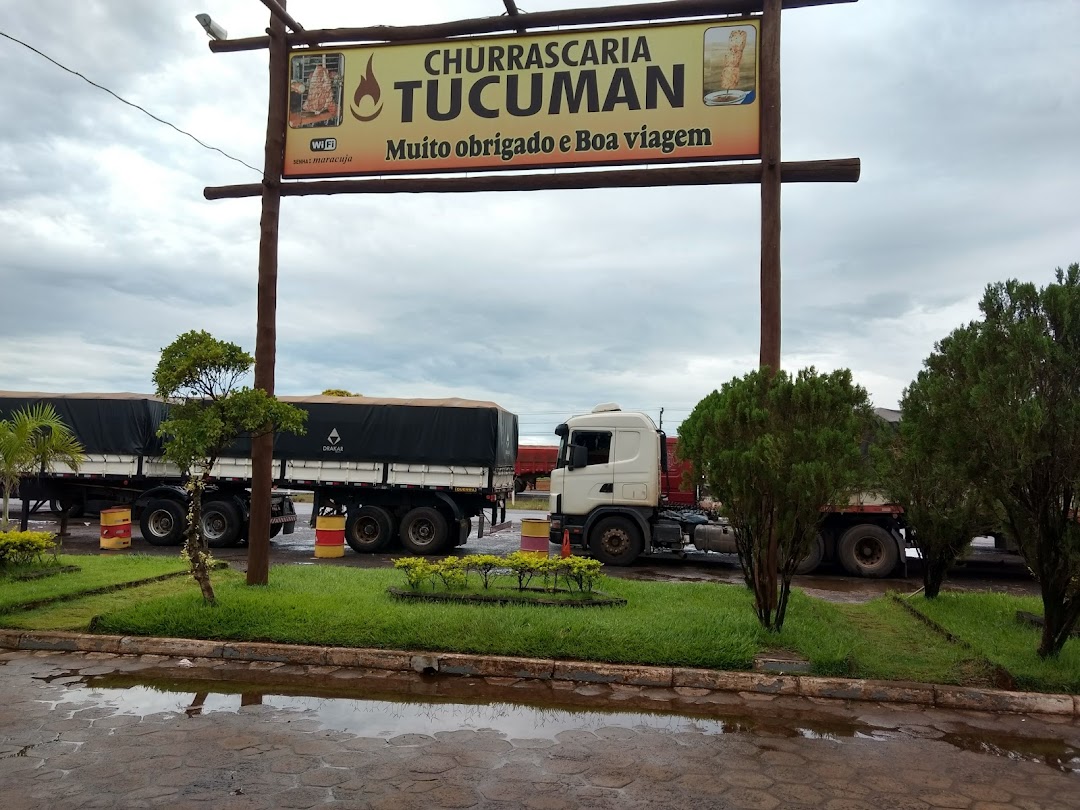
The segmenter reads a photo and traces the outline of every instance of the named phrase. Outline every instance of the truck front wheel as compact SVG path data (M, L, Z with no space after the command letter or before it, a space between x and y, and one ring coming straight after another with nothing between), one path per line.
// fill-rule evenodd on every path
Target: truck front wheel
M626 566L634 562L644 549L644 540L638 527L627 518L616 516L600 519L590 533L589 542L591 555L605 565Z
M159 546L167 546L180 544L186 519L184 508L175 501L164 499L151 500L142 511L140 519L140 530L143 538L152 545Z
M448 521L437 509L430 507L417 507L406 513L401 524L400 539L405 548L414 554L429 555L438 553L446 543L448 536Z
M899 562L899 554L895 540L889 532L879 526L865 524L852 527L843 534L839 542L837 551L839 560L846 571L853 575L870 578L883 578L890 575Z

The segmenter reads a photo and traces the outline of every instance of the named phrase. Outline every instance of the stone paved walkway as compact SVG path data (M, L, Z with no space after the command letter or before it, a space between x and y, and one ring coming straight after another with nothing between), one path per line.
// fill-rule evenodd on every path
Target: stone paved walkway
M1080 723L1063 718L987 714L788 697L710 693L705 690L660 690L590 684L518 682L513 679L446 678L266 664L196 663L213 669L220 684L248 683L230 711L200 711L198 687L175 686L195 704L186 711L164 710L148 697L148 713L118 711L78 689L84 677L118 672L134 680L181 676L176 661L155 656L123 657L97 653L11 652L0 654L0 808L248 808L369 807L378 810L421 808L692 808L882 810L944 808L1053 810L1080 806ZM461 705L507 704L512 701L584 711L693 713L701 723L649 728L619 721L576 729L561 721L522 728L519 716L511 734L477 727L453 729ZM367 736L347 730L341 702L327 701L325 710L284 710L263 700L263 694L296 694L316 682L338 697L391 699L395 693L424 700L430 729ZM391 711L382 724L391 728L396 721Z

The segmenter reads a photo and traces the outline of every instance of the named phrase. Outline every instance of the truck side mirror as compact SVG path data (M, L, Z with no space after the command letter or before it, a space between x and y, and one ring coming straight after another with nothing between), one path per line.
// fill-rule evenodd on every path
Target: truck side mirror
M569 468L571 471L578 468L583 468L588 466L588 451L586 447L582 445L570 445L570 459Z

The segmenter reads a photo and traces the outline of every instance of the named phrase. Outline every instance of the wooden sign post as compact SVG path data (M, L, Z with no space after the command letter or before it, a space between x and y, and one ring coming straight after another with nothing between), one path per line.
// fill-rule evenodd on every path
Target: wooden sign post
M521 12L512 0L503 0L507 14L431 25L306 30L287 13L285 0L261 0L272 13L267 36L209 42L212 52L269 49L269 103L262 183L204 188L206 200L259 196L262 200L254 385L273 396L275 383L277 254L280 197L350 193L444 193L759 183L761 191L760 323L760 366L779 371L781 359L781 187L784 182L858 182L861 162L856 158L788 163L781 162L780 73L781 10L849 2L857 0L674 0L530 13ZM655 23L664 19L702 23L759 25L757 90L759 94L759 163L750 163L516 175L482 174L470 176L282 180L286 173L286 135L289 124L290 58L336 43L427 43L437 46L469 47L469 37L491 33L634 22ZM251 509L247 584L266 584L268 575L273 436L269 433L253 441ZM617 95L614 82L608 95L625 104L627 90L624 84ZM364 117L352 111L357 120L372 121L378 113ZM730 158L747 155L743 152L722 152ZM775 543L770 544L770 559L775 559ZM453 166L440 171L469 171ZM366 98L358 87L355 99ZM544 31L554 37L566 32ZM617 163L647 162L616 159Z

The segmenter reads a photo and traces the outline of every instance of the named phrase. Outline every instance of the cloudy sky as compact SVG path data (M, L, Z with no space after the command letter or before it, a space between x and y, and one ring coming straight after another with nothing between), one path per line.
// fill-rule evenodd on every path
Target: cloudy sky
M285 199L282 204L278 322L277 391L303 395L334 386L379 396L454 396L493 400L521 415L521 434L544 439L561 419L606 400L659 414L669 434L702 396L758 362L758 187L722 187L452 195L363 195ZM1049 283L1054 269L1080 259L1080 4L1074 0L865 0L852 4L785 12L783 26L783 151L785 160L861 157L863 179L856 185L786 185L783 194L783 366L849 367L879 406L893 407L937 339L974 316L985 284L1014 277ZM202 328L254 351L259 200L205 201L203 187L259 181L259 174L136 111L8 39L0 38L0 67L7 79L0 101L0 390L148 392L160 349L185 330ZM0 29L238 159L261 168L267 103L266 51L212 55L194 14L207 11L234 37L261 35L269 17L259 0L0 0ZM501 13L498 0L367 2L289 0L289 10L307 28L435 22ZM603 2L525 0L527 12Z

